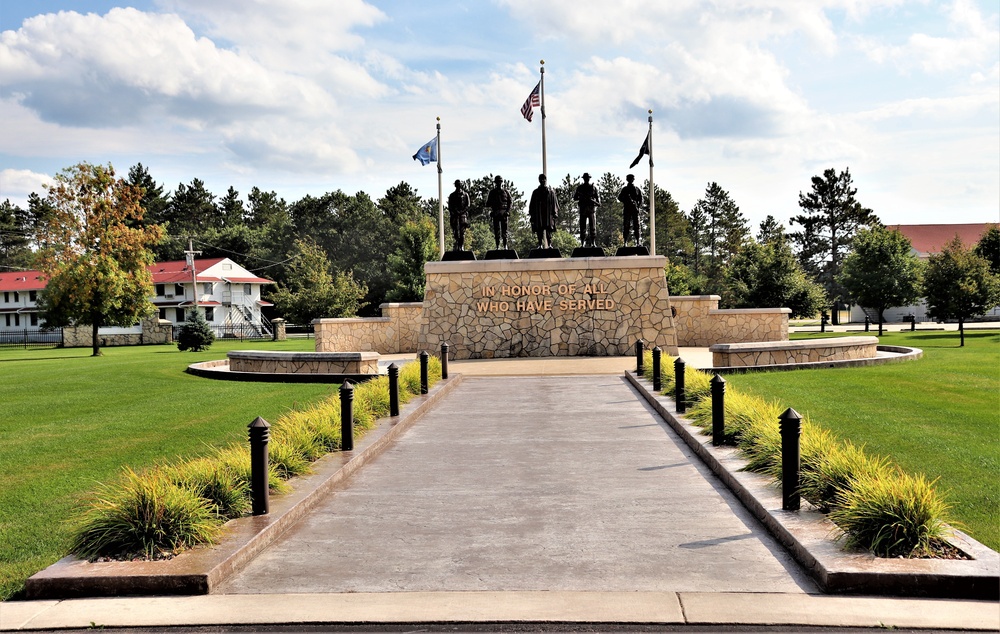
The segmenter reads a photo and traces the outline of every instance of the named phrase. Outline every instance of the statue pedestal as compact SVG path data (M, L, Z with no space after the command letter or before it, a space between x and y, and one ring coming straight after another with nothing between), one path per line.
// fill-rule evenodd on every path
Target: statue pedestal
M476 259L474 252L462 250L463 251L453 250L451 251L447 251L443 254L442 261L448 262L453 261L475 261Z
M453 359L564 356L628 356L634 354L635 341L640 340L648 347L658 346L668 354L677 355L677 341L664 272L666 258L662 256L621 257L430 262L425 264L426 285L418 349L437 352L443 342L449 343Z
M571 257L575 258L586 257L605 257L606 253L603 248L597 247L578 247L573 250Z
M649 256L649 252L646 246L630 246L619 247L616 252L616 257L637 256Z
M485 255L485 260L511 259L515 260L519 259L517 252L512 249L496 249L494 250L489 250Z
M557 248L547 247L549 248L538 247L531 249L525 259L543 259L560 258L562 257L560 252Z

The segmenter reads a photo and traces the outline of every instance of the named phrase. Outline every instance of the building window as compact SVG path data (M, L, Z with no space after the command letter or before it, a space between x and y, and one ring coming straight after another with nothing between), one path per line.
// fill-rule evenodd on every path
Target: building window
M164 296L165 292L165 285L163 284L156 284L155 287L155 292L156 296L160 297Z
M18 314L14 314L14 326L16 327L20 326L20 321L19 316Z
M13 297L14 303L19 303L20 298L19 296L19 292L15 291L13 294Z
M211 283L204 283L203 286L203 294L209 295L212 294L213 290L213 284Z
M205 307L205 317L206 321L214 321L214 307Z
M175 286L175 295L184 296L184 287L182 284L176 283Z
M9 327L11 326L11 316L10 314L6 314L5 316L6 320L6 326Z
M29 290L29 301L34 302L38 301L37 300L37 291L33 290Z
M182 323L187 320L185 320L185 310L182 308L175 308L176 322L178 323Z
M244 294L248 296L252 294L252 285L248 283L244 285Z
M4 303L9 303L9 292L4 291Z
M33 326L38 326L38 318L37 314L33 313L30 316L30 325Z
M159 311L159 319L164 320L168 319L167 318L167 309L165 308L160 308Z

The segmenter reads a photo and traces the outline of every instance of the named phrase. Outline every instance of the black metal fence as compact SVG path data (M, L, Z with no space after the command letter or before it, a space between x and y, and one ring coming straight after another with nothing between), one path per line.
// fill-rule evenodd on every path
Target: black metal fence
M12 330L0 331L0 348L19 348L23 349L34 348L49 348L61 346L63 342L62 329L45 330L39 329L21 329L19 330Z
M266 328L249 324L238 324L240 325L218 326L211 326L217 340L236 340L240 341L247 340L272 339L273 335ZM174 340L176 341L180 332L181 326L175 326L173 333Z
M315 335L314 325L310 324L298 325L300 324L286 324L286 336L290 338L313 338Z

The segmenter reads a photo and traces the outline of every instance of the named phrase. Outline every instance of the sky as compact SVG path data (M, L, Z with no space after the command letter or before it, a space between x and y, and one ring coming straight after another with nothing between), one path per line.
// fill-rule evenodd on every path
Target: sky
M588 173L649 178L647 161L629 170L653 118L654 180L688 212L714 181L729 193L754 227L769 214L785 224L799 211L798 198L825 169L851 170L858 200L887 224L1000 222L1000 8L995 0L617 0L470 0L463 2L392 0L153 0L125 3L99 0L4 0L0 5L0 199L21 205L59 171L82 161L113 165L122 177L138 162L169 192L197 178L220 197L232 186L245 197L252 187L275 192L289 202L338 190L378 197L404 180L425 197L438 197L437 170L411 159L440 123L444 194L455 180L501 174L527 194L542 170L542 116L526 121L519 111L544 69L546 155L549 181Z

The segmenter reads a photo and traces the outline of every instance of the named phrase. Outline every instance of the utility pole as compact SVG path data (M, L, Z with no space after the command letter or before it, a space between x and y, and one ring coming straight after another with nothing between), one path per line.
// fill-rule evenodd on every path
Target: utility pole
M197 275L194 257L201 254L202 252L193 250L193 240L189 237L189 247L187 251L185 251L187 266L191 269L191 273L193 286L193 295L194 309L197 313L199 307L197 283Z

